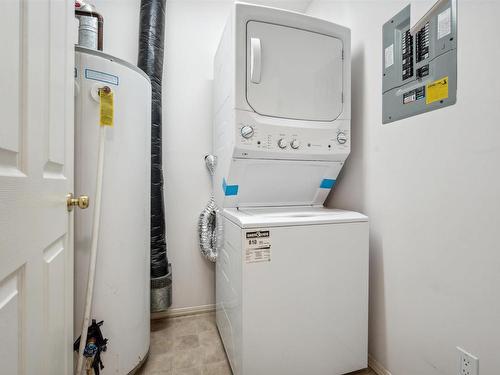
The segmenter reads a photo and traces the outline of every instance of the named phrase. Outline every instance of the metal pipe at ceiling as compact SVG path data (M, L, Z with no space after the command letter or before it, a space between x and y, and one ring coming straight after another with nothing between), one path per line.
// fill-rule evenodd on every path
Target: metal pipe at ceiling
M103 26L104 20L102 15L96 11L96 9L94 5L82 0L80 0L75 2L75 15L79 22L79 28L78 45L85 47L94 49L103 50Z

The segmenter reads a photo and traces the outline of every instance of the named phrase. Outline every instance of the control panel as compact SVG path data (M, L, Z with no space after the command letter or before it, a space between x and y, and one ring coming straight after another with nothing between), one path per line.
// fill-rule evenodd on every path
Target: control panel
M457 33L456 0L438 0L422 19L414 25L410 25L411 15L411 5L409 5L383 25L383 122L385 124L455 104L456 100L457 80Z
M285 126L254 121L250 118L246 118L237 122L236 139L236 149L234 157L245 157L297 159L332 160L345 160L350 150L349 121L338 121L320 126L320 125L305 122L303 126Z

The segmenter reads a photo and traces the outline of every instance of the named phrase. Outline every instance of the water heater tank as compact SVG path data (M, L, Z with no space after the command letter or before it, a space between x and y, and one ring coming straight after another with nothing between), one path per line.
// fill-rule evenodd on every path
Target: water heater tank
M106 374L128 374L141 364L146 357L149 349L150 327L150 142L151 88L149 78L137 67L99 51L76 47L75 92L75 188L76 194L87 194L90 198L90 207L86 210L77 210L75 214L75 289L74 332L75 340L80 334L83 317L89 261L96 180L99 127L99 98L96 91L104 86L110 87L114 94L114 126L106 128L104 171L101 215L96 272L91 318L105 321L101 328L104 336L108 339L108 349L102 356Z

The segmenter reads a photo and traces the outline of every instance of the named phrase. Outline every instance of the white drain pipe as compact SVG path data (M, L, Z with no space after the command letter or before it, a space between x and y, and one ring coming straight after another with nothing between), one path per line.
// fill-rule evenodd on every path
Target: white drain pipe
M98 158L97 170L96 187L94 208L93 217L92 238L90 254L90 258L84 316L80 339L76 374L80 375L83 369L84 355L83 355L87 340L87 334L90 321L91 312L95 277L99 234L100 229L101 207L104 164L105 138L107 126L100 126L99 133Z

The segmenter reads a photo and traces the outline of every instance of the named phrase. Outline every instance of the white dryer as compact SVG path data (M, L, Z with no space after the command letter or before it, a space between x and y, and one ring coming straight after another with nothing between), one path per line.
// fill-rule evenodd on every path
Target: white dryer
M339 375L367 367L368 261L368 217L358 213L332 209L304 207L300 208L278 208L226 209L224 213L224 234L217 262L217 322L234 375Z
M225 27L214 61L213 151L217 158L217 167L215 173L215 200L220 207L276 206L289 205L322 205L335 181L350 151L351 142L350 131L350 32L348 28L302 14L265 7L236 3Z

